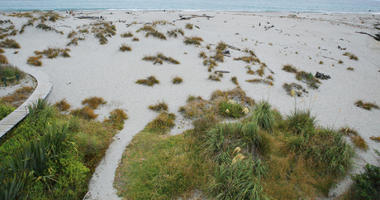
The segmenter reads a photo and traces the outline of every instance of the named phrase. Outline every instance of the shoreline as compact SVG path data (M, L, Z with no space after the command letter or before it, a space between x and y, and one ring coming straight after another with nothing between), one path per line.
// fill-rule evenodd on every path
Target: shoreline
M126 9L104 8L97 8L85 9L71 8L49 9L1 9L0 7L0 12L6 13L13 12L31 12L35 11L46 12L48 11L63 12L71 10L72 11L80 11L84 12L95 11L118 11L141 12L214 12L237 13L262 13L269 14L267 13L287 14L348 14L369 15L380 15L380 11L357 11L359 12L351 11L326 11L322 10L316 11L308 10L302 11L280 10L227 10L223 10L191 9Z

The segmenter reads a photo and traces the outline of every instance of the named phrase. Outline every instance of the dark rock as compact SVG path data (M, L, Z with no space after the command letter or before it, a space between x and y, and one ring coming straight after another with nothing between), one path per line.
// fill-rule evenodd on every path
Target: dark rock
M331 78L330 75L325 74L318 72L316 72L315 77L322 80L327 80Z

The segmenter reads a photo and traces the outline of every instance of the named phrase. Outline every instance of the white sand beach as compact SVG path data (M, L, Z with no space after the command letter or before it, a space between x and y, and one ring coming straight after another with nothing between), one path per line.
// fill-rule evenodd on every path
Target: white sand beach
M380 151L380 144L370 139L371 136L380 136L380 110L376 109L369 111L357 107L353 104L358 100L380 104L380 43L369 36L355 32L379 33L373 25L380 22L380 14L274 13L226 12L206 11L138 11L104 10L102 11L74 11L75 16L60 12L65 18L54 23L50 22L45 23L64 33L64 35L27 26L24 33L9 37L16 40L22 47L16 55L13 50L7 49L5 53L10 63L19 66L34 67L26 64L28 57L34 55L34 50L43 50L49 48L65 48L69 41L67 34L83 25L94 23L95 19L78 19L77 16L102 16L105 21L110 21L116 26L117 34L108 39L108 43L101 46L93 34L84 34L85 40L79 42L78 46L69 46L71 58L42 59L43 65L38 69L48 74L53 84L53 89L47 100L52 103L65 99L74 107L80 107L83 99L93 96L102 97L109 102L96 111L101 120L114 108L125 109L129 117L123 129L117 134L91 179L86 199L119 199L113 186L115 172L124 150L135 134L144 128L157 114L146 107L163 100L169 105L169 111L179 116L178 108L185 104L188 95L207 97L215 90L231 89L235 87L230 78L236 76L242 89L251 97L257 101L266 100L283 114L289 114L296 109L310 109L320 125L333 128L348 126L357 130L370 147L367 151L356 149L355 163L351 174L359 173L366 163L380 166L380 158L374 150ZM274 79L273 86L257 83L250 83L245 80L261 77L245 73L247 63L233 59L247 54L236 49L251 49L262 62L266 63L265 76L272 75ZM156 25L156 29L163 33L181 27L187 37L197 36L204 39L200 46L183 44L184 36L163 40L153 37L146 37L144 32L135 32L144 25L159 20L164 20L172 23L164 25ZM220 82L207 79L210 74L199 55L202 50L208 55L215 55L215 45L221 41L235 48L229 48L230 56L225 56L223 63L219 63L215 70L227 70ZM313 73L320 72L331 76L330 80L322 80L319 89L310 89L303 83L296 80L294 74L283 71L282 67L287 64L294 65L297 69ZM159 53L172 57L179 61L179 65L169 64L155 65L151 62L143 61L142 57ZM297 82L307 89L309 93L295 99L287 94L282 84ZM345 191L351 182L348 176L329 193L331 198ZM161 83L152 87L136 84L136 80L144 78L154 75ZM27 22L27 18L18 18L1 15L0 19L11 19L18 29ZM190 126L177 117L177 126L171 131L177 135ZM132 32L140 41L119 37L124 32ZM133 49L129 52L120 52L119 48L121 44L126 44ZM183 78L183 84L173 85L171 81L176 76ZM341 54L349 52L357 56L359 60L353 60ZM197 15L187 20L180 20L180 15L185 16ZM186 23L192 23L195 27L191 30L185 28ZM207 44L211 44L211 51L206 48ZM354 71L349 71L346 67L353 67ZM260 66L251 66L255 71ZM212 16L208 18L201 15Z

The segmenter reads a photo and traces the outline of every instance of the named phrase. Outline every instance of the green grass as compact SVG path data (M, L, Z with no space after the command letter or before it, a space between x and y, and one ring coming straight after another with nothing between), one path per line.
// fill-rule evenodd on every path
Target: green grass
M105 151L112 140L112 136L117 132L107 123L102 123L94 121L89 121L77 118L70 115L65 115L61 114L52 106L41 100L29 108L30 113L26 118L1 140L0 153L0 167L1 171L0 178L2 185L0 192L2 199L82 199L88 188L88 182L98 163L104 155Z
M235 118L239 118L245 115L246 113L243 112L244 108L243 106L233 101L224 101L219 103L219 114L220 114L227 117Z
M0 80L4 80L3 79L7 80L7 83L12 83L23 78L24 78L25 74L20 70L16 67L8 65L0 65Z
M158 112L164 111L168 111L168 105L164 102L159 102L159 103L152 105L151 104L148 108L151 110Z
M8 104L2 103L0 100L0 120L1 120L7 116L9 114L15 110L16 109L12 106Z

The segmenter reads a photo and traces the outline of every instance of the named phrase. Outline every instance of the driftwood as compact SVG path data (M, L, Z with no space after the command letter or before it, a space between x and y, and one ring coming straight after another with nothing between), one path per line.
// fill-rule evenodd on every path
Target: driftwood
M189 20L193 18L202 17L204 17L208 19L215 17L213 16L209 16L205 14L201 15L193 15L187 16L183 15L179 15L180 19L178 20Z
M101 15L100 17L94 16L79 16L75 18L80 19L93 19L94 20L103 19L103 18Z
M373 38L377 41L380 41L380 33L374 34L374 35L364 32L357 32L355 33L363 34L367 35Z
M217 70L213 72L217 73L230 73L230 71L220 70Z

